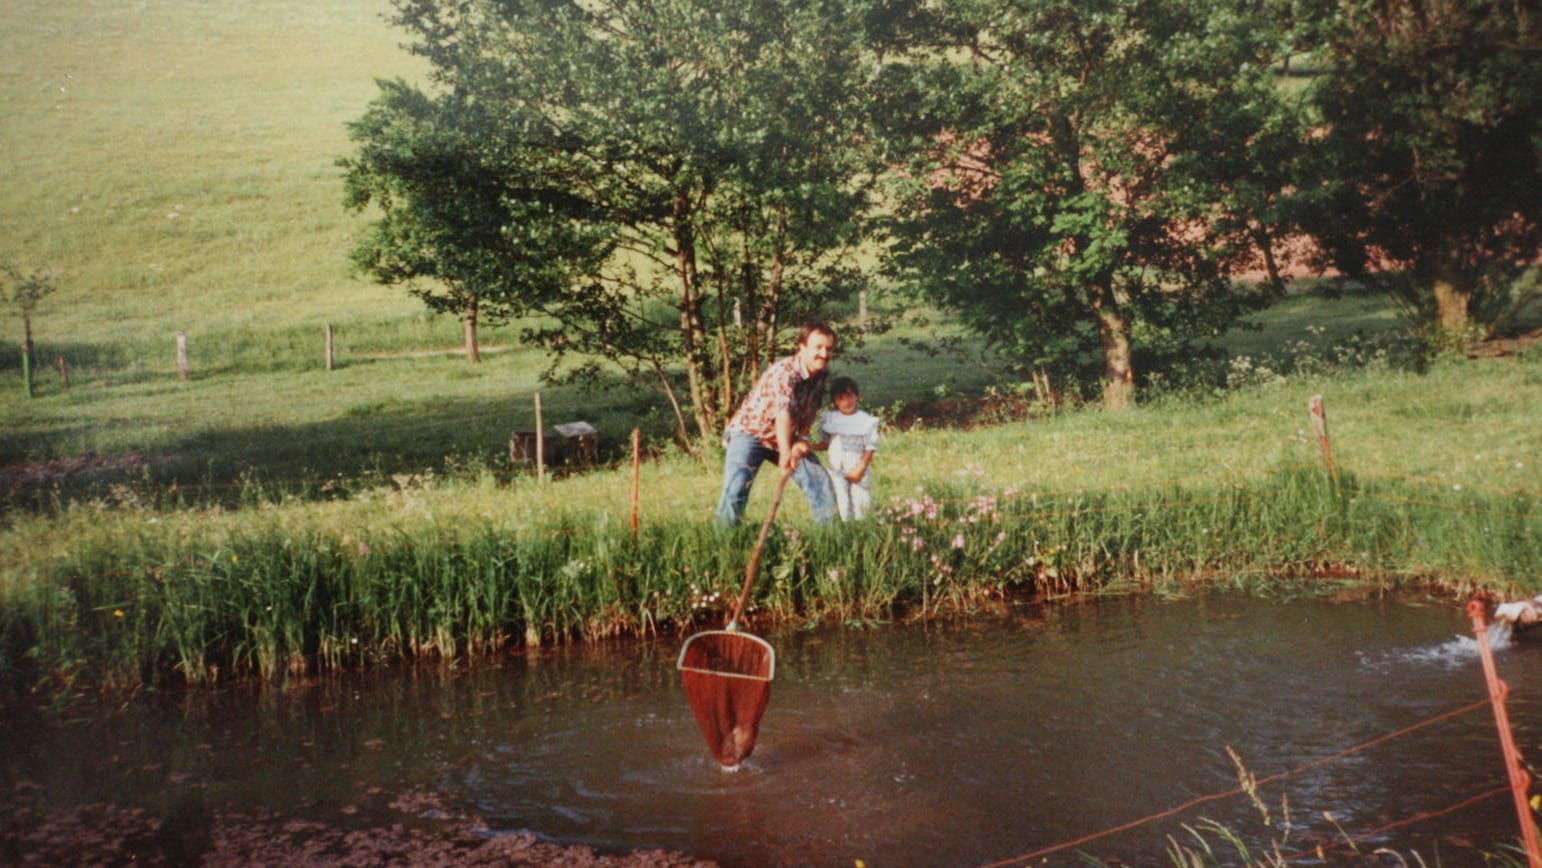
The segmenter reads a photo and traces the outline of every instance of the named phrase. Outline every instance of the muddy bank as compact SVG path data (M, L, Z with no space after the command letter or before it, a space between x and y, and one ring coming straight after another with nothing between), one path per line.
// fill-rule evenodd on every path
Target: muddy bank
M22 782L6 794L7 808L0 816L0 863L9 865L120 864L230 866L263 865L330 866L554 866L561 868L708 868L717 864L658 849L610 856L583 846L567 846L546 842L529 832L501 833L490 830L480 819L446 807L438 797L426 794L370 794L361 803L321 809L306 819L270 815L214 812L206 816L159 817L141 809L102 803L65 807L48 806L39 797L38 789Z

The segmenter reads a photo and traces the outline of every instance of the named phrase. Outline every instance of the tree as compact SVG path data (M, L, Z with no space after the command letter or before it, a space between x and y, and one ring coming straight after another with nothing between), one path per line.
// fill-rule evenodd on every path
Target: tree
M475 285L481 303L540 316L523 336L553 351L553 369L572 353L604 360L667 395L682 443L717 437L725 416L793 324L859 289L864 275L851 264L869 200L862 182L866 81L875 67L864 45L865 8L859 0L815 4L778 0L725 4L714 0L397 0L396 21L415 35L414 51L430 61L435 89L422 106L462 164L455 172L420 176L417 145L409 165L381 165L381 175L419 177L433 192L405 205L414 227L437 222L438 212L424 202L450 202L464 196L497 203L477 225L492 228L497 210L514 208L520 220L479 236L464 225L434 237L435 256L537 244L556 270L553 281L524 281L499 272L510 264L507 254L472 257L490 266ZM372 125L355 137L368 150L385 134ZM567 373L591 373L599 364L590 360Z
M42 299L58 289L51 278L41 271L23 272L9 264L0 267L10 284L10 290L7 294L7 301L23 322L23 342L21 347L24 389L26 397L30 398L34 396L33 370L34 372L32 317Z
M603 232L587 228L572 212L580 209L570 196L544 190L535 164L500 165L458 121L467 113L449 100L435 100L402 81L387 81L363 118L350 125L350 135L360 146L355 157L338 161L345 170L345 204L358 211L374 204L383 215L353 249L354 265L385 284L406 284L434 311L454 314L464 319L467 361L479 362L478 323L497 322L527 312L535 301L561 292L575 271L603 257L609 248Z
M954 0L940 5L941 20L927 52L912 52L889 69L890 134L908 160L896 197L892 264L896 277L936 298L1023 367L1099 383L1106 407L1127 407L1135 396L1138 358L1153 362L1193 353L1194 339L1215 334L1238 317L1244 304L1229 285L1228 270L1249 255L1223 223L1230 182L1215 166L1248 161L1247 144L1271 116L1274 93L1266 68L1278 49L1263 21L1237 5L1178 0L1044 0L1014 4Z
M1418 321L1461 334L1472 326L1489 333L1522 301L1510 293L1517 277L1542 251L1542 34L1542 18L1534 4L1479 0L1357 0L1334 5L1338 12L1322 30L1320 54L1327 69L1312 94L1323 124L1315 147L1324 182L1304 189L1302 198L1308 224L1325 253L1326 264L1387 289L1405 302Z

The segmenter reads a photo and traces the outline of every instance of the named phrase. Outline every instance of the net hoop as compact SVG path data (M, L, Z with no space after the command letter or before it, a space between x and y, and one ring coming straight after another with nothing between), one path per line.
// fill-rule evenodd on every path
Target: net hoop
M717 676L767 682L774 680L775 675L776 657L774 649L767 641L756 635L736 630L710 630L693 634L682 647L677 660L677 667L680 671ZM729 636L759 644L764 649L768 663L768 672L765 676L747 674L719 669L709 669L688 665L686 659L691 645L698 639L712 636Z

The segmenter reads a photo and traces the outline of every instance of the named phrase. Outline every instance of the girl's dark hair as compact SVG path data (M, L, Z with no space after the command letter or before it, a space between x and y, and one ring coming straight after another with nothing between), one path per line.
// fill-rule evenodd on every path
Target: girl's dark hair
M832 399L839 396L846 395L851 395L860 396L860 391L855 380L850 377L842 376L832 380L829 386L829 392Z

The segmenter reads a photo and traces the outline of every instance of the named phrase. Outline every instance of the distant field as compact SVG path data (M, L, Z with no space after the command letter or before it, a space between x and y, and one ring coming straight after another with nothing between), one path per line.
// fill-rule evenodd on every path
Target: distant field
M178 329L206 346L227 336L334 322L351 324L415 316L416 301L352 279L345 253L364 218L343 211L337 159L349 150L345 127L374 95L376 77L412 76L417 67L384 17L385 2L258 0L234 3L175 0L155 3L15 0L0 7L0 146L8 172L0 196L0 256L27 268L52 269L60 289L37 318L37 338L44 346L102 359L112 350L169 345ZM442 330L453 341L453 322Z

